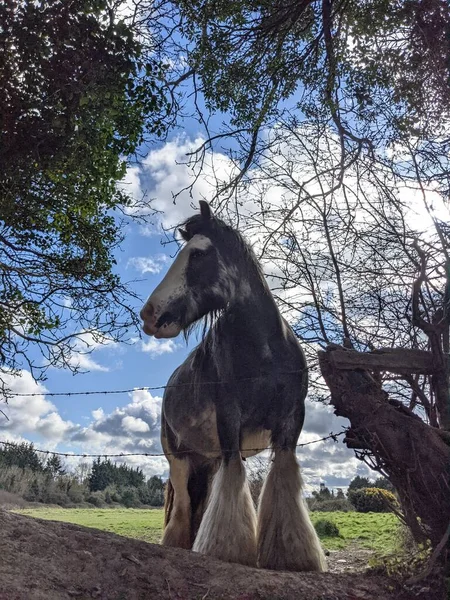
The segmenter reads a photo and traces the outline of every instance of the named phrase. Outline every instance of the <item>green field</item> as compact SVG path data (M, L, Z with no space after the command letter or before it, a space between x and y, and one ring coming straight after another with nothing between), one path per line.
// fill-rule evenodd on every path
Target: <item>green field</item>
M41 507L43 508L22 509L14 512L44 519L62 521L112 532L117 534L150 542L159 543L162 534L163 518L163 509L70 509ZM333 522L338 526L341 538L322 538L322 542L325 548L332 550L345 548L348 544L356 544L362 547L374 550L380 554L388 554L394 551L397 542L399 522L395 516L389 513L323 512L312 512L311 517L313 522L324 518Z
M311 517L314 524L320 519L328 519L338 526L341 538L321 538L323 545L328 549L332 550L345 548L351 543L376 551L379 554L389 554L395 551L398 544L400 522L394 514L390 513L368 513L346 512L311 512Z
M23 509L13 511L21 514L48 520L62 521L115 533L124 536L138 539L154 543L159 543L162 535L163 519L163 509L97 509L93 508L83 509L71 509L47 507Z

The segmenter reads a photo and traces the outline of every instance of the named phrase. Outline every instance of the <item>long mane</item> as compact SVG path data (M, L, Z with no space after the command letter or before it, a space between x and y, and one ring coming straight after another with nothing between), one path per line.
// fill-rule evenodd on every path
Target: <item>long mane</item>
M224 261L235 265L239 271L242 278L257 283L259 290L255 290L255 294L262 288L270 295L268 286L260 265L251 247L242 234L219 218L214 217L207 221L200 215L196 215L186 220L182 226L184 230L183 237L188 241L195 235L199 234L209 237ZM195 354L194 383L197 393L201 394L201 389L195 385L197 378L196 374L202 372L206 356L213 359L221 380L232 380L233 375L230 368L229 354L228 342L230 330L226 315L234 308L229 305L218 311L211 311L187 328L183 333L186 339L195 331L200 331L201 340Z

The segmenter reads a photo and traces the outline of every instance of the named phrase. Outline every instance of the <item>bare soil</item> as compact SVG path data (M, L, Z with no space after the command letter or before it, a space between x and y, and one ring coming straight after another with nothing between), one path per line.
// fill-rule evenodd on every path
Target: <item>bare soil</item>
M332 573L363 573L367 571L369 565L369 561L375 554L372 550L359 547L357 544L351 544L343 550L331 550L327 556L328 570Z
M384 577L364 574L325 574L274 572L225 563L205 556L182 550L163 547L65 523L45 521L14 514L0 510L0 600L62 600L66 599L133 600L381 600L411 600L418 597L412 590L406 591ZM429 589L426 596L427 600L433 600L439 596ZM332 564L345 565L335 561L333 556Z

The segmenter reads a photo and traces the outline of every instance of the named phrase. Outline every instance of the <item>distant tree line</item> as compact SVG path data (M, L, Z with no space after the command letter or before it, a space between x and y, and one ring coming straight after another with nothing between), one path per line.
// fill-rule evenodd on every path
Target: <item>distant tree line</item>
M162 506L164 501L164 482L159 476L153 476L146 480L143 470L122 464L114 464L111 460L98 458L92 465L81 462L72 474L64 465L60 457L55 454L41 455L34 449L33 444L24 442L11 444L0 448L0 489L18 495L27 501L56 504L64 506L75 505L93 505L99 507L109 505L123 505L127 507L152 506Z
M395 494L395 490L389 480L383 477L377 478L374 482L365 477L357 476L350 482L346 496L341 488L335 492L321 483L320 489L313 492L312 497L308 499L308 504L311 510L326 511L334 511L381 512L389 512L394 508L398 508L398 502Z

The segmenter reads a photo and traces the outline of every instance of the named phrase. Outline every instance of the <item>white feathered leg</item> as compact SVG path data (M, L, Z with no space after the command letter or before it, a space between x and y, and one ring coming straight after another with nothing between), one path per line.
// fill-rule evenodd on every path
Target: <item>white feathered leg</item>
M247 480L244 466L240 457L231 459L227 465L223 462L214 478L207 508L204 515L193 546L193 550L229 562L234 562L252 566L256 566L256 515Z
M302 482L298 463L294 451L275 449L274 458L272 465L263 487L258 510L257 544L258 548L258 566L265 568L279 570L308 571L327 571L326 560L316 532L311 522L306 504L302 496Z

